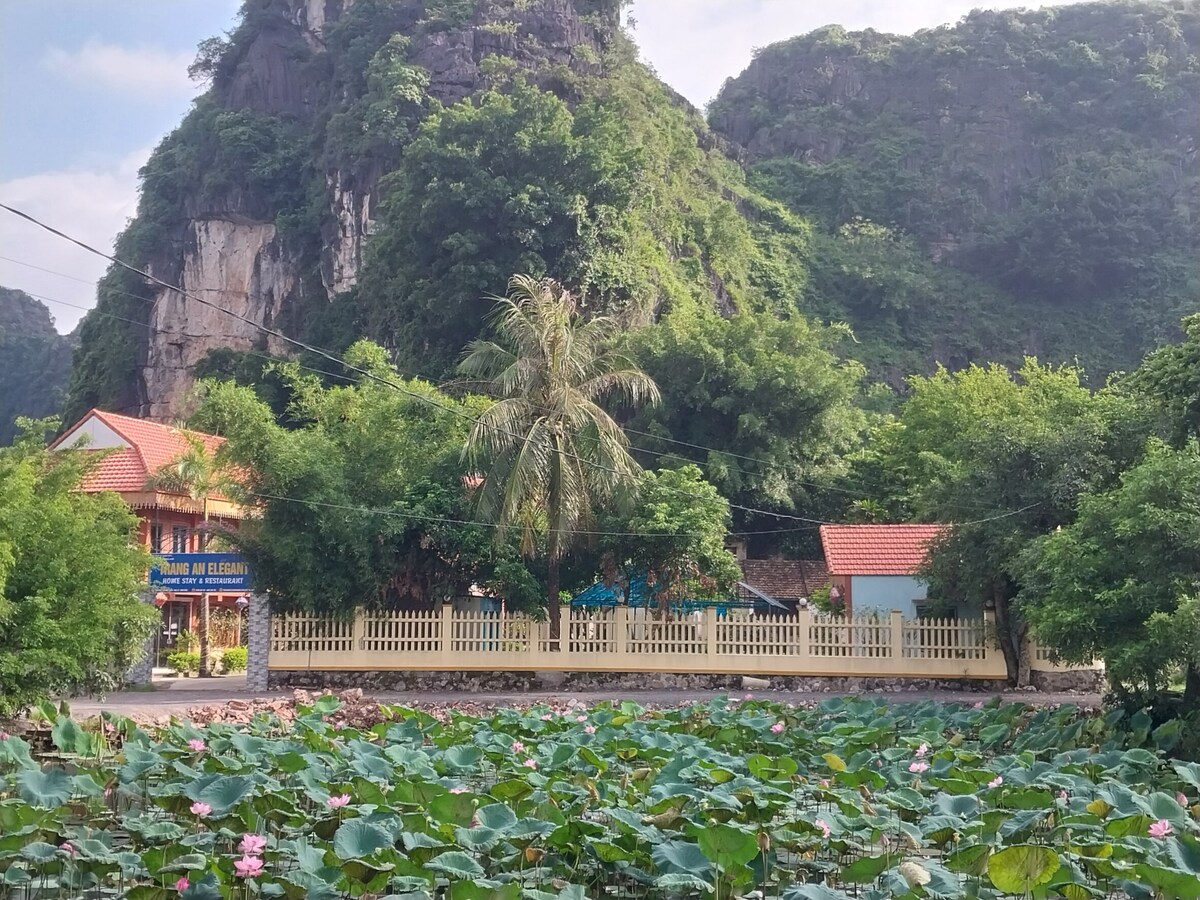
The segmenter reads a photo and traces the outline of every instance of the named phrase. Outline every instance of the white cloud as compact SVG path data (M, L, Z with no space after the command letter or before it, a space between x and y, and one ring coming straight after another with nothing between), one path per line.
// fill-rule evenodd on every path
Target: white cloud
M107 43L91 37L77 50L69 51L59 47L50 47L42 59L43 67L81 85L105 88L145 98L168 98L195 95L200 87L187 76L187 68L194 58L191 52L169 53L159 48L144 46L133 47Z
M115 238L137 208L137 171L149 156L150 148L143 148L107 168L77 169L45 172L0 182L0 201L24 212L100 250L111 253ZM70 331L85 312L66 304L88 308L95 306L95 281L103 275L108 262L6 211L0 209L0 255L20 262L0 258L0 284L63 303L47 302L60 332Z
M835 23L854 31L869 28L884 32L905 33L955 22L975 8L1006 8L1018 5L1014 0L901 0L843 0L837 3L808 0L636 0L629 11L638 24L634 33L643 59L653 65L660 77L699 107L714 98L726 78L738 75L750 62L754 49ZM1024 3L1032 7L1053 5L1074 0Z

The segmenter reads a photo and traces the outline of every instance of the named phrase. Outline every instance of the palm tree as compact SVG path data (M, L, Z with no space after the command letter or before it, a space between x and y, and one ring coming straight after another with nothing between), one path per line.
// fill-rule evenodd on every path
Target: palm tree
M229 493L234 483L227 470L208 449L201 438L192 433L180 430L180 434L188 446L177 457L150 475L147 481L147 489L188 496L192 501L202 503L203 519L206 534L209 520L209 499L217 493ZM201 612L199 632L200 654L200 677L209 677L209 648L210 608L208 592L201 595Z
M575 537L595 520L594 509L634 486L640 468L629 453L626 435L600 403L616 398L633 405L658 402L658 390L653 380L613 347L618 325L608 317L581 319L573 296L554 280L517 275L510 279L507 297L499 298L494 320L498 341L476 340L468 345L459 371L488 384L497 401L475 422L464 449L464 459L487 473L478 493L479 512L496 524L499 541L513 525L521 529L521 548L527 557L536 554L538 533L545 528L548 568L547 599L552 639L560 635L559 562Z

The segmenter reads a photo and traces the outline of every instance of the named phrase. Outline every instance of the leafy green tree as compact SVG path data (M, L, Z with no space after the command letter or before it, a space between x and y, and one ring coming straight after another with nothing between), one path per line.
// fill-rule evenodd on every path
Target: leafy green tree
M663 612L671 599L728 598L741 574L736 558L724 546L730 522L729 504L694 464L678 468L640 473L636 504L631 515L612 515L605 519L605 530L613 533L603 539L602 569L606 579L638 577L644 575Z
M1164 347L1149 354L1138 368L1123 384L1161 408L1169 431L1176 446L1182 446L1192 439L1200 438L1200 315L1193 315L1182 320L1186 336L1180 343Z
M734 504L787 512L812 510L824 478L845 472L845 455L859 445L865 425L864 415L854 404L863 370L859 364L839 358L833 350L845 331L817 326L801 318L781 320L765 314L742 313L727 320L714 315L679 313L632 335L629 343L634 356L660 387L664 403L637 416L632 427L667 440L637 435L636 445L665 463L673 459L697 462L707 479ZM777 528L780 520L737 513L734 518L739 528Z
M1184 672L1185 707L1200 710L1200 450L1194 440L1177 450L1155 441L1142 461L1122 474L1117 487L1081 497L1076 521L1031 543L1024 551L1018 569L1022 584L1019 604L1041 639L1068 661L1086 662L1103 657L1109 682L1121 692L1142 701L1156 699L1178 673Z
M189 497L192 501L201 503L204 540L209 538L209 501L215 496L229 496L237 487L232 471L218 460L215 453L210 451L201 437L194 433L183 431L181 435L187 445L185 450L147 478L146 488ZM212 676L209 664L210 639L210 595L206 592L201 595L201 611L199 631L199 677Z
M1080 370L1039 366L1032 358L1013 374L1000 365L910 379L911 394L895 422L877 431L871 449L880 470L891 474L893 484L883 492L881 508L896 518L948 523L947 535L931 549L926 570L932 596L987 605L995 610L999 639L1012 683L1023 682L1028 678L1027 625L1016 603L1021 586L1019 558L1032 541L1073 520L1079 495L1111 484L1124 467L1138 456L1151 424L1142 403L1110 389L1092 393L1082 382Z
M501 589L513 607L527 606L541 587L521 570L519 553L506 544L495 545L490 527L471 525L471 498L460 454L471 422L483 407L479 399L454 400L425 382L400 378L379 346L360 341L347 352L345 361L376 376L356 384L327 387L288 363L278 367L293 399L283 425L252 389L226 381L202 384L203 401L193 424L228 438L221 453L241 470L242 497L260 513L225 536L250 561L257 589L271 592L274 609L348 614L360 606L380 608L426 608L461 595L473 584Z
M517 81L506 94L492 89L476 103L460 102L429 118L405 152L405 168L386 183L389 193L362 286L362 296L368 300L368 322L373 332L394 336L409 358L426 370L446 371L466 336L478 334L489 304L486 292L515 271L543 277L548 271L564 271L573 282L582 274L580 233L593 227L602 210L627 206L634 184L629 161L615 157L612 143L587 143L574 133L575 118L566 104L550 93Z
M93 454L48 452L37 436L54 427L54 422L31 423L25 420L26 433L12 447L0 448L0 714L10 715L36 701L58 693L112 689L135 660L158 620L154 608L137 600L145 587L149 558L137 543L137 518L117 495L85 493L78 490Z
M469 377L480 379L497 399L473 425L463 455L486 473L477 498L482 515L498 524L501 538L514 526L521 528L521 547L528 556L536 554L538 532L544 532L547 563L547 599L552 637L559 637L560 561L565 550L597 518L597 510L634 486L640 467L628 452L626 435L601 404L617 398L634 406L659 399L656 383L615 348L616 322L603 316L583 321L571 294L554 281L517 275L510 280L508 297L496 299L496 341L477 340L468 345L460 370Z

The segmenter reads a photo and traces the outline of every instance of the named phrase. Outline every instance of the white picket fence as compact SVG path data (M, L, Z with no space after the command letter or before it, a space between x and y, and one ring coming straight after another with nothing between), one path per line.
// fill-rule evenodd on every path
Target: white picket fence
M271 670L381 671L386 670L659 672L770 675L896 676L903 677L1002 679L1006 673L1003 657L995 643L991 619L904 619L899 612L846 618L818 615L802 609L792 616L753 616L741 611L719 617L715 609L659 620L649 611L625 608L561 608L561 638L552 641L548 622L495 612L457 612L448 605L431 612L360 612L348 619L308 615L272 616L268 663ZM1034 654L1033 669L1044 671L1064 670L1040 647Z

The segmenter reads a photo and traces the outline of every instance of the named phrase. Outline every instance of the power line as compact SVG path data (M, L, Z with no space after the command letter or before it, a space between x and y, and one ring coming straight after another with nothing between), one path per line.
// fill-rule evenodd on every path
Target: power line
M348 363L331 353L257 322L250 318L167 282L148 272L100 250L4 203L0 203L1 208L81 248L145 278L154 284L234 318L270 336L331 361L366 378L478 425L519 440L524 440L521 435L487 423L465 412L455 409L367 370ZM841 524L836 522L754 508L726 501L730 508L756 515L770 516L777 519L801 522L812 525ZM564 457L596 469L620 476L625 475L618 470L571 453L562 453ZM977 524L1017 514L1040 504L1040 502L1021 509L963 524ZM669 489L675 494L693 499L709 499L678 489Z
M628 434L634 434L650 438L657 441L704 451L726 457L756 463L769 468L775 463L762 458L736 453L732 451L712 447L623 426L623 430ZM817 489L859 498L869 487L859 484L849 487L839 487L821 482L797 478L791 478L792 482ZM72 280L98 287L98 282L88 280L0 255L0 259ZM961 509L976 511L989 508L985 505L958 502L947 505ZM109 287L107 291L144 301L148 299L131 292ZM659 456L664 454L630 443L631 449L648 455ZM476 382L466 382L460 379L452 379L449 381L437 383L439 388ZM734 464L727 464L737 473L750 476L758 474L747 470ZM409 377L422 379L430 383L435 383L435 379L419 373L409 373ZM345 376L340 376L307 367L301 367L320 374L324 374L350 381L355 381ZM180 335L188 337L206 337L202 335L191 335L179 331ZM111 317L136 324L140 323L107 314ZM843 476L835 476L845 483L851 483ZM705 461L688 459L689 461L703 464ZM49 302L64 302L50 300L44 297L38 297ZM174 332L159 330L159 333L169 334ZM97 315L107 315L102 313L97 309ZM85 307L75 306L79 309L88 309ZM68 306L73 304L63 303Z
M255 491L249 491L250 496L266 499L347 511L439 523L492 528L499 528L499 524L493 523L433 516L426 514L408 513L392 510L326 502L278 495ZM579 530L572 533L591 536L632 537L639 538L694 536L705 534L701 532L675 532L660 534L649 534L641 532ZM768 531L728 532L738 536L765 534L788 533L799 531L814 530L821 526L809 526L800 528L781 529Z

